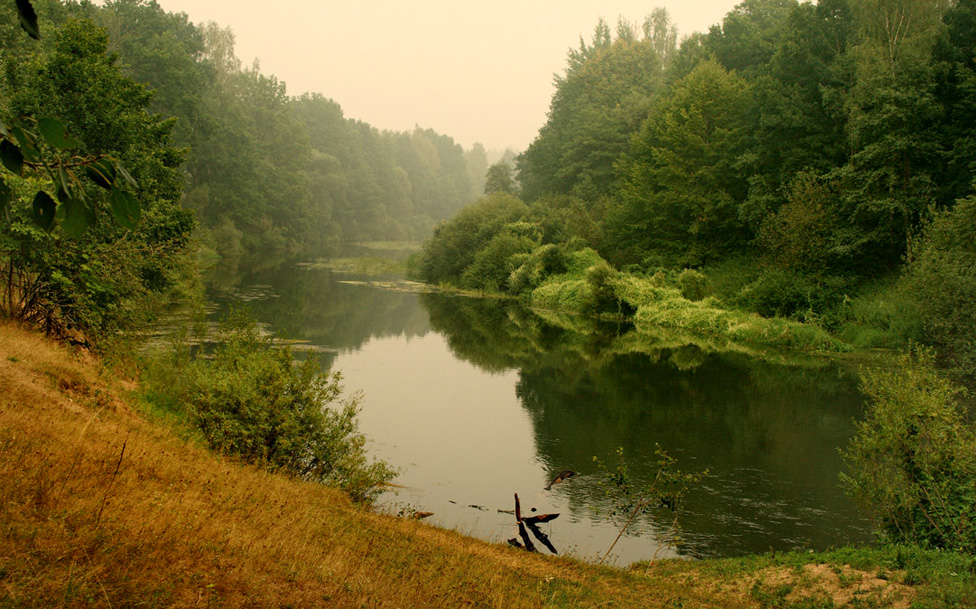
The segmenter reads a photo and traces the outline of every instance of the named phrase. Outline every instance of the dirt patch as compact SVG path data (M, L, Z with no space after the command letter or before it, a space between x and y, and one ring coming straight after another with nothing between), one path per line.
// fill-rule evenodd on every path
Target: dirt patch
M909 609L914 592L910 587L897 582L901 579L899 572L871 572L855 569L847 565L809 564L799 569L784 567L766 569L744 582L749 587L748 592L763 607L787 607L799 604L809 606L812 600L815 606L852 607L870 606L897 609Z

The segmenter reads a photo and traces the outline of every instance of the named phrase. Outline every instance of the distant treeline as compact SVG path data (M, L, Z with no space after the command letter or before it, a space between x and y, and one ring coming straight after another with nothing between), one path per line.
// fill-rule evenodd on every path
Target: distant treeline
M814 323L836 332L853 323L873 329L850 337L856 344L890 346L910 338L937 343L943 355L973 374L976 355L971 328L976 324L976 201L973 196L976 173L976 0L913 0L745 0L706 33L697 33L680 41L666 11L657 8L640 27L621 20L614 29L601 19L591 40L570 50L566 72L557 78L548 118L534 143L517 159L515 181L496 179L488 189L520 197L504 199L495 194L438 231L426 247L421 266L427 280L522 294L565 272L564 255L589 247L615 268L643 278L690 268L704 271L707 285L700 293L718 298L721 305Z
M223 255L311 255L327 253L343 242L367 240L415 240L427 236L436 222L447 219L482 192L487 162L485 150L478 144L467 152L449 137L421 127L407 133L382 132L361 121L345 118L338 104L318 94L288 95L284 82L261 72L257 63L244 67L234 53L234 33L213 23L192 24L185 14L167 13L153 0L110 0L101 4L55 0L35 0L43 31L52 33L71 19L87 20L88 28L105 28L122 72L153 91L151 111L177 119L173 131L174 144L186 148L184 205L195 210L208 243ZM38 53L19 31L12 2L0 7L0 16L11 26L2 32L8 88L17 88L10 65ZM53 35L41 39L40 49L52 44Z

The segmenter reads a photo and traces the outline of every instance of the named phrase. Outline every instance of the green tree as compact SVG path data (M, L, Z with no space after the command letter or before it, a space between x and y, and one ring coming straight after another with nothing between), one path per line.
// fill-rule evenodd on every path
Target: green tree
M871 518L880 531L891 541L971 553L976 551L976 521L973 517L976 501L972 488L976 479L976 440L956 401L958 390L935 370L931 356L919 352L903 356L897 371L867 371L862 376L862 389L869 401L865 419L857 424L857 432L844 454L850 472L843 478L849 493Z
M748 235L739 218L739 205L745 198L747 187L744 151L748 150L752 99L749 87L742 79L728 72L714 60L702 63L673 87L671 92L653 112L634 141L630 156L622 165L621 202L606 218L611 239L629 253L630 261L641 261L649 255L660 256L672 263L696 265L744 245Z
M937 213L912 251L901 286L914 304L922 330L924 340L937 348L940 359L959 377L971 383L976 379L976 198L970 197L959 202L953 209Z
M122 74L114 56L108 52L108 35L88 21L69 20L55 32L50 50L38 49L9 67L3 84L12 116L56 116L80 140L86 143L85 151L96 158L120 160L140 180L128 221L99 222L121 204L112 190L82 189L64 166L50 182L23 180L8 175L5 182L14 195L10 224L2 236L5 314L42 325L50 332L65 335L82 334L81 340L111 339L113 331L125 327L144 314L147 297L169 288L177 274L193 225L192 217L177 206L183 182L178 167L184 153L170 144L173 122L148 113L152 95ZM38 215L37 196L31 197L37 187L57 194L63 205L46 217L60 222L75 238L38 230L30 217ZM95 184L111 186L109 179L122 176L122 169L95 161L88 174ZM74 216L78 201L84 205L81 231ZM38 128L44 135L44 119L37 119Z
M509 225L522 219L528 211L527 206L520 200L508 194L499 192L488 196L464 209L451 221L438 225L431 238L425 242L421 256L421 276L430 283L457 282L465 271L475 260L479 252Z
M513 175L512 167L505 162L492 164L486 171L484 192L489 195L496 192L500 192L517 195L517 187Z
M660 84L661 64L652 41L621 38L611 42L608 27L601 21L591 45L581 44L581 50L571 50L566 74L556 78L556 90L551 103L548 119L534 142L519 157L517 163L518 177L524 197L530 201L546 194L572 194L593 203L601 196L611 192L615 180L614 164L627 147L631 135L637 131Z

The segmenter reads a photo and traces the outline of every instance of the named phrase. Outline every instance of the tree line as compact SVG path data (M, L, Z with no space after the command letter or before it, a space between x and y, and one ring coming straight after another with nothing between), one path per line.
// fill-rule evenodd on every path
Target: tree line
M9 223L2 233L3 307L6 316L34 321L59 334L72 327L87 335L110 335L142 308L135 302L195 281L195 258L254 261L328 255L347 242L374 240L419 240L482 192L488 163L486 150L479 144L466 151L450 137L419 127L409 132L380 131L364 122L347 118L338 104L315 92L292 97L281 80L237 59L232 31L213 23L193 24L186 15L166 12L154 0L112 0L99 4L66 0L0 4L0 122L0 151L6 171L0 179L0 202ZM22 32L23 8L32 10L30 36Z
M590 248L616 270L659 280L687 268L702 272L709 286L703 291L724 306L816 323L862 346L895 346L914 339L938 345L941 359L971 377L976 367L973 326L976 297L976 242L971 237L973 221L976 55L976 2L929 0L744 0L708 31L687 36L678 45L675 29L664 9L655 10L641 27L621 20L614 29L601 19L590 40L569 51L565 73L558 75L547 121L514 166L515 183L503 187L438 230L426 247L420 266L427 280L519 294L565 272L558 253Z
M346 118L338 104L318 94L289 95L284 82L261 71L258 63L244 66L235 53L233 32L214 23L193 24L184 13L167 13L153 0L112 0L99 5L88 2L45 0L34 2L42 24L53 32L76 19L108 33L108 49L122 74L152 91L149 112L176 119L172 135L174 146L185 149L186 159L181 165L185 184L184 206L194 210L213 247L223 254L322 255L344 242L367 240L408 240L426 237L434 223L448 218L481 192L488 156L479 144L466 151L449 137L421 127L407 133L383 132L363 122ZM10 27L3 41L9 66L22 65L25 54L43 52L19 39L12 7L3 8ZM19 86L8 78L6 85L14 90Z

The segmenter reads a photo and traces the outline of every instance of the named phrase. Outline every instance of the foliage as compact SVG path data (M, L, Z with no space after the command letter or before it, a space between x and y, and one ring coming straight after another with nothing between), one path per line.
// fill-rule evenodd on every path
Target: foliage
M269 339L262 337L254 323L238 315L226 324L224 342L216 348L211 358L197 358L182 368L180 383L156 388L156 392L172 403L182 403L194 425L200 429L210 447L219 452L303 479L339 487L358 501L370 501L381 491L380 486L396 474L384 462L369 462L365 448L365 439L357 430L358 399L353 397L342 400L341 376L337 373L322 375L317 359L311 357L296 364L289 349L276 347Z
M646 486L640 486L629 473L622 446L617 450L618 464L612 469L597 458L593 457L594 462L603 474L602 484L607 495L613 501L607 515L610 520L622 520L618 535L601 559L600 564L604 562L620 538L640 515L659 509L665 509L674 514L672 528L663 535L665 545L673 545L677 539L676 525L678 512L683 498L689 487L698 483L708 470L699 474L687 474L675 469L676 460L657 446L655 452L658 459L656 472L653 480Z
M518 196L518 191L517 186L513 177L512 167L503 161L492 165L488 168L485 177L484 193L489 195L495 192L501 192Z
M465 270L460 279L460 286L467 288L493 292L504 291L509 284L509 278L518 266L522 256L529 254L538 246L538 241L527 236L518 234L515 223L506 226L475 254L474 260Z
M836 308L845 301L848 284L843 278L834 277L818 278L809 278L800 274L774 269L769 269L762 272L756 280L743 288L736 300L736 304L766 317L784 317L821 324L829 327Z
M753 99L747 83L714 61L707 61L700 64L673 87L669 96L656 107L634 139L629 156L620 168L624 177L617 209L607 217L608 231L628 253L630 262L642 262L652 254L671 264L696 265L742 247L746 236L738 212L738 205L745 197L748 185L743 176L749 115Z
M449 222L436 227L432 236L424 245L420 260L421 274L424 280L434 283L459 281L467 268L474 262L478 252L488 245L507 225L519 221L525 214L528 208L518 199L505 193L494 193L465 208ZM496 285L504 285L504 279Z
M109 48L106 33L85 21L68 21L55 31L52 47L27 49L22 61L8 67L3 87L10 95L10 112L37 128L36 139L21 129L11 131L30 170L23 176L7 175L4 190L11 195L9 222L0 239L2 251L3 305L4 315L33 323L54 334L91 344L111 339L117 330L125 329L146 316L148 299L173 287L179 266L186 263L187 247L193 224L191 215L177 206L183 181L177 169L183 154L169 142L173 123L147 112L151 96L140 86L123 76ZM121 164L139 176L139 189L134 194L125 190L136 183ZM45 230L59 222L64 231L49 233L36 227L40 218ZM8 139L3 140L7 161L16 156ZM116 217L118 222L97 222L106 215ZM52 194L61 202L55 210ZM90 189L91 182L103 188Z
M806 274L816 274L837 266L835 256L831 256L832 237L836 222L836 196L830 183L813 174L799 174L790 186L786 203L775 212L768 215L764 218L757 240L766 260L771 264L785 271Z
M707 291L707 279L705 275L694 269L685 269L678 275L677 280L684 298L691 301L699 301L705 298Z
M587 289L582 299L581 307L583 313L591 315L614 315L628 318L636 309L627 303L617 294L616 283L619 273L603 260L586 270L585 279Z
M862 389L869 401L865 419L857 424L857 433L844 453L851 473L842 477L850 495L863 508L886 538L895 542L976 553L976 524L973 517L976 501L976 435L964 418L956 398L960 391L934 369L932 355L919 349L901 356L897 371L869 370L862 373Z
M914 313L922 327L922 340L938 348L939 354L958 376L971 382L976 378L976 198L970 197L959 202L953 210L937 213L913 251L901 287L915 305Z
M556 76L556 91L551 102L548 119L534 142L518 158L517 167L523 195L528 202L550 193L573 195L592 203L612 188L615 179L614 162L627 148L630 136L637 131L648 110L650 100L660 85L662 59L655 48L667 49L668 18L659 15L657 27L652 23L647 32L650 37L639 40L624 24L613 41L607 24L601 20L596 27L590 46L580 39L580 48L569 51L569 65L564 75Z

